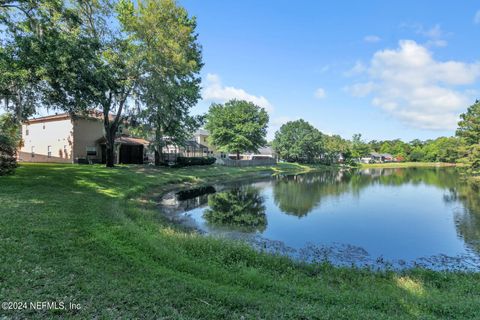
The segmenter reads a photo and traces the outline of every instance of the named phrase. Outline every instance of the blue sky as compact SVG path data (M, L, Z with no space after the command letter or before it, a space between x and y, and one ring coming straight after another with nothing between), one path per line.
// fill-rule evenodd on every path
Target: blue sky
M205 65L202 72L204 98L195 109L196 113L206 112L211 102L223 102L230 98L242 98L250 100L266 108L270 114L269 140L283 122L300 118L307 120L323 132L339 134L349 139L354 133L362 133L365 139L389 139L400 138L407 141L416 138L424 139L453 134L457 117L480 95L480 4L473 1L342 1L311 1L255 0L230 1L210 0L179 0L198 21L199 40L202 45Z

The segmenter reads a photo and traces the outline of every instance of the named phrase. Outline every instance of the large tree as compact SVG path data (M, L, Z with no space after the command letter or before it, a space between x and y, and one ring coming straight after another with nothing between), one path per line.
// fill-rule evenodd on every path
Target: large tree
M134 7L133 2L124 0L122 4L123 8L121 18L130 37L140 44L144 74L139 81L140 95L142 104L136 115L136 119L141 125L141 131L148 137L153 137L152 142L156 154L155 161L157 165L160 161L163 147L168 143L181 145L190 138L194 131L202 122L202 116L190 116L190 111L200 98L200 81L199 72L202 66L201 48L197 41L196 26L196 21L194 17L189 17L187 11L172 0L150 0L138 1L138 6Z
M477 100L473 105L468 108L467 112L460 115L461 120L459 121L458 126L457 133L456 131L457 136L462 137L468 145L480 144L480 101Z
M467 112L460 116L461 120L458 124L457 135L462 138L466 145L462 148L463 158L459 160L468 166L468 173L477 175L480 174L480 101L477 100L473 105L468 108Z
M273 147L281 159L291 162L305 162L309 163L321 160L324 152L324 143L323 134L317 129L307 122L302 119L285 123L275 134L275 138L272 144Z
M352 148L351 146L352 153L351 155L353 159L358 159L364 156L368 155L368 154L371 150L370 146L362 140L362 135L360 134L354 134L352 138Z
M332 164L338 162L342 157L344 161L348 161L351 157L351 149L350 142L342 138L338 135L331 135L333 136L324 135L324 155L321 160L326 164Z
M265 138L269 118L267 112L262 108L257 106L251 102L233 99L223 104L212 104L206 117L206 129L210 131L209 140L219 151L229 153L236 153L238 160L241 152L257 152L259 148L264 146L268 143Z
M0 48L0 95L1 107L12 113L15 121L19 122L34 114L39 106L49 104L44 100L43 89L48 88L47 74L52 74L57 78L64 76L59 72L51 72L51 67L56 67L63 58L68 50L74 48L73 52L79 53L78 46L71 43L74 38L70 34L79 32L80 24L73 11L64 5L64 1L56 0L33 1L25 0L11 1L13 0L0 1L0 26L3 30ZM68 38L70 42L70 46L65 42ZM73 72L69 68L68 73Z
M113 166L113 148L115 135L122 118L122 112L133 92L138 74L137 46L121 32L121 24L116 23L116 7L108 0L78 0L69 2L58 0L39 1L9 1L2 11L1 20L7 31L0 57L0 67L3 74L1 93L4 107L12 109L19 119L32 114L39 105L52 109L59 109L73 114L101 110L105 130L107 166Z

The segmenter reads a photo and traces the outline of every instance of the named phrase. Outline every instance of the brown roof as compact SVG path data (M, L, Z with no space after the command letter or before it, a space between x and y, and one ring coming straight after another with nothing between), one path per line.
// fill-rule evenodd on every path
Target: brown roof
M144 140L146 139L132 137L123 135L119 137L115 138L115 143L127 145L148 145L150 141ZM101 144L105 144L106 140L104 136L96 141L96 143Z
M147 145L150 143L146 140L141 138L137 138L126 136L121 136L115 139L115 143L125 144L132 145Z
M32 118L25 121L25 123L29 124L41 122L48 122L55 121L66 120L71 118L71 114L67 113L63 113L59 114L51 115L35 118ZM84 114L77 114L74 116L81 118L92 119L96 119L100 120L103 119L103 113L102 113L98 111L89 111L88 113ZM114 120L115 116L114 114L110 114L109 116L110 120Z

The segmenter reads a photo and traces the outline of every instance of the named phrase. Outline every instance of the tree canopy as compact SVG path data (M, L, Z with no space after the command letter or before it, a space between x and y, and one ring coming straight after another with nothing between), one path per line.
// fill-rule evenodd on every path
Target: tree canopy
M477 100L474 104L467 109L467 112L460 115L461 120L458 122L457 136L461 137L465 140L467 144L471 145L476 144L480 144L480 101Z
M209 140L219 151L228 153L232 152L237 154L238 160L241 152L257 152L259 148L263 147L267 144L266 137L266 133L269 117L266 111L262 108L257 106L251 102L233 99L223 104L212 104L206 117L206 124L205 128L210 132Z
M202 123L203 117L190 115L190 110L198 101L200 97L200 82L199 71L203 65L200 46L197 41L196 26L196 21L194 17L189 17L186 10L170 0L157 0L139 1L137 8L133 7L133 2L124 0L122 4L124 8L121 18L131 38L140 43L141 49L139 53L142 57L144 73L139 83L141 93L140 97L142 105L135 115L138 124L146 137L150 138L155 151L157 165L162 154L162 149L167 143L182 145Z
M310 124L302 119L294 121L291 121L281 126L279 130L275 134L275 138L272 144L274 149L281 159L291 162L303 162L310 163L319 160L324 150L324 145L323 136L321 132Z
M457 135L466 143L462 150L463 156L460 161L466 164L468 169L468 173L476 175L480 174L480 101L477 101L466 110L468 111L460 116L461 119L458 124Z
M21 140L19 132L19 127L12 114L7 113L0 116L0 176L12 173L16 167L16 150Z

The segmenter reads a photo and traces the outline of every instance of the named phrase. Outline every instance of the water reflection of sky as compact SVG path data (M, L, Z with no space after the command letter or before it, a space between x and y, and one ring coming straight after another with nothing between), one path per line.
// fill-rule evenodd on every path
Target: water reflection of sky
M263 238L281 242L288 247L300 249L312 244L320 246L343 244L362 248L372 257L381 257L394 261L402 260L411 261L421 258L442 255L454 257L478 256L478 236L480 232L478 222L479 212L471 212L479 208L472 206L471 201L466 205L461 195L445 200L452 192L457 193L466 187L459 184L458 178L454 170L414 169L403 169L392 171L372 171L326 177L321 173L299 178L280 178L250 184L258 193L265 208L266 226L250 233L259 235ZM196 223L197 227L212 234L221 234L225 236L238 233L238 229L226 225L210 224L203 215L209 207L206 205L183 213Z

